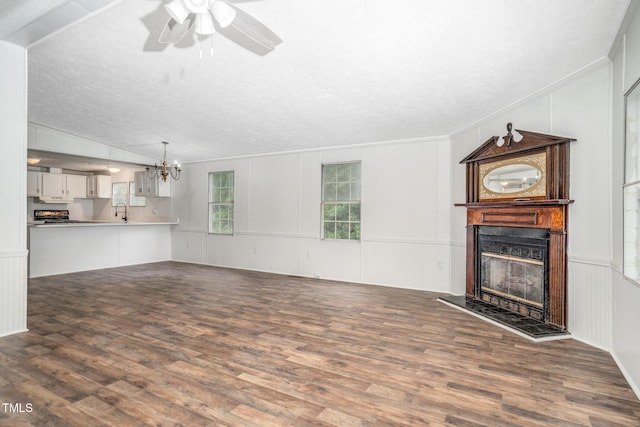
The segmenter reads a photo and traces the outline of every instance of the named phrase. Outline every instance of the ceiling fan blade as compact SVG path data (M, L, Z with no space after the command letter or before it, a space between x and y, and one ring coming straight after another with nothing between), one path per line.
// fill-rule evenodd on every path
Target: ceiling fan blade
M228 27L219 31L233 41L259 55L264 55L272 50L282 42L282 39L262 23L242 10L231 5L236 11L236 17Z
M148 30L148 35L143 47L143 51L148 52L160 52L165 50L168 46L168 44L159 42L158 40L162 29L166 23L167 16L163 6L140 19Z
M181 41L185 35L189 32L190 28L194 21L193 16L191 15L186 18L182 24L178 23L175 19L171 18L164 27L159 37L159 43L171 43L175 44Z

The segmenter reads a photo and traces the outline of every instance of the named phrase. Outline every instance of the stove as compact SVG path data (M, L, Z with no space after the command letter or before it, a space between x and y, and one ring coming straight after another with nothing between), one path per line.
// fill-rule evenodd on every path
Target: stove
M34 221L42 221L46 224L53 223L69 223L74 221L70 220L69 215L69 210L34 210Z

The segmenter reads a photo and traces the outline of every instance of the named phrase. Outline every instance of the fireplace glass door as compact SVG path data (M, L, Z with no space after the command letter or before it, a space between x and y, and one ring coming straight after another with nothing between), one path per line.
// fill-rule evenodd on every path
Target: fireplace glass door
M545 320L547 306L546 297L548 285L547 275L548 271L548 230L511 227L493 227L483 226L478 228L478 270L476 276L476 296L485 301L540 320Z
M542 307L544 302L544 263L540 261L520 258L507 255L502 255L489 252L482 252L481 279L482 290L498 295Z

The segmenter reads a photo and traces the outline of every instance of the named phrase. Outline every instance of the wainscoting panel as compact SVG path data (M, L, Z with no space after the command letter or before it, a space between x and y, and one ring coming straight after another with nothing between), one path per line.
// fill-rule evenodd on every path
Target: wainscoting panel
M206 230L186 230L180 231L172 230L171 238L172 248L172 259L178 261L205 264L207 257L207 249L206 245L207 239L207 234Z
M576 339L608 351L611 350L612 316L612 302L611 275L610 268L603 262L596 260L587 260L570 257L568 265L568 330Z
M27 253L14 252L12 253L0 253L0 336L8 335L26 330L27 278Z
M439 277L438 272L448 267L448 256L443 260L438 260L439 250L437 242L417 242L393 240L385 241L378 240L362 241L362 265L361 282L396 287L444 292L449 291L449 283L439 283Z

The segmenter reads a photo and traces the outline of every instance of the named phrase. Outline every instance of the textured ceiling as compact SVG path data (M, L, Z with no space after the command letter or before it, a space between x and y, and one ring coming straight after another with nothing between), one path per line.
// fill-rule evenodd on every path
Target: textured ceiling
M29 121L156 158L161 152L161 140L170 141L169 156L183 162L252 154L446 135L465 127L608 55L629 0L404 0L396 2L385 0L264 0L235 4L267 25L285 41L267 56L257 56L218 34L211 39L184 49L171 46L159 52L144 51L150 29L163 13L161 0L122 0L29 48Z

